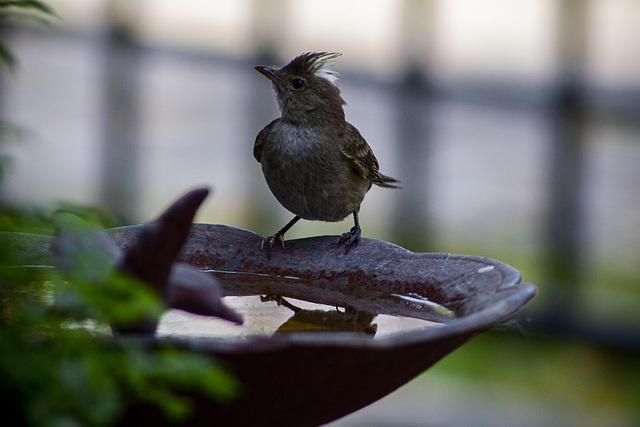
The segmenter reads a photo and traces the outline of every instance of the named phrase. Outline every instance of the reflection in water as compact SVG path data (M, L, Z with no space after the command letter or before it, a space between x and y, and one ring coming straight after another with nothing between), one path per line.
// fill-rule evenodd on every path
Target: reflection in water
M349 309L341 310L328 306L290 298L280 299L280 303L273 299L256 296L224 297L225 304L241 314L245 320L244 325L236 325L216 319L192 314L177 310L168 310L162 317L156 332L157 336L201 337L227 339L266 337L285 332L318 331L326 332L331 331L341 332L352 331L362 334L375 335L376 339L383 338L395 334L437 327L439 323L418 319L380 314L376 315Z
M330 310L319 309L315 310L304 309L293 304L281 296L268 295L259 297L262 302L270 301L274 301L279 305L286 307L295 313L290 318L277 329L276 333L299 332L327 332L331 331L340 332L352 332L363 333L369 335L375 335L377 329L377 325L371 323L377 315L362 311L358 311L350 307L346 307L342 312L337 308Z

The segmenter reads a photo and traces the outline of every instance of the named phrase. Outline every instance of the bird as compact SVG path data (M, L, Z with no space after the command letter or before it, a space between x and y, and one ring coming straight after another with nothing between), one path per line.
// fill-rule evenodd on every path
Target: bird
M334 52L304 52L283 67L269 66L258 66L254 68L270 80L281 116L272 121L257 134L253 150L254 157L261 165L264 177L272 193L282 206L295 215L293 219L272 236L264 237L260 249L266 249L269 259L274 242L280 241L284 250L284 235L299 219L338 222L353 214L354 226L338 239L338 246L345 244L345 253L358 244L361 234L358 214L365 195L373 185L389 188L400 188L398 180L380 173L379 164L371 148L355 126L346 121L343 107L347 104L342 97L338 82L338 73L332 69L333 61L342 54Z

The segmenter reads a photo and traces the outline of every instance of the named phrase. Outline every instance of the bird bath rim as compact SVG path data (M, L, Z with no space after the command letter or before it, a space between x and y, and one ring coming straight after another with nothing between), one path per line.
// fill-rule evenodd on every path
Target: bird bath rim
M394 255L410 258L419 257L419 263L472 263L472 273L479 277L486 273L490 273L501 282L493 285L494 289L476 309L465 313L463 304L455 312L454 318L439 318L441 323L431 328L396 333L374 340L366 336L348 332L295 332L270 336L244 337L240 339L229 338L176 336L156 337L158 340L223 352L254 351L293 345L316 347L340 345L348 347L383 348L408 345L428 341L445 339L459 335L480 332L506 319L519 310L537 294L537 287L528 283L522 283L520 273L512 267L502 262L482 257L439 253L414 253L390 243L363 238L359 246L348 254L331 252L338 236L324 236L287 241L287 249L280 252L270 261L260 250L261 235L252 232L224 225L210 224L193 224L189 237L179 257L179 261L186 262L214 275L222 284L226 294L236 295L237 288L229 285L235 280L254 279L285 281L293 277L302 278L312 285L313 280L324 277L330 277L342 267L360 269L365 278L372 268L377 275L378 285L387 285L390 289L397 285L382 276L394 273L393 269L380 272L375 266L365 265L367 254L383 252L382 259ZM120 246L127 247L144 226L119 227L106 231ZM341 258L347 263L334 262L326 264L322 257L314 258L307 250L329 253L328 258L334 260ZM349 257L357 258L359 249L365 251L359 262L349 263ZM284 283L285 291L299 291L299 286ZM439 285L426 283L423 288L431 292ZM328 291L336 292L336 288L322 282ZM316 301L312 299L302 298L314 302L330 305L332 301ZM279 293L297 299L301 294ZM349 288L348 284L337 290L346 292ZM252 292L244 295L259 295L267 292ZM325 269L317 275L314 268ZM414 309L412 317L421 318ZM346 300L353 301L353 292ZM365 299L372 292L364 292ZM421 286L419 277L415 286ZM394 304L403 304L399 298ZM416 283L415 274L410 279ZM297 268L297 272L292 272L291 268ZM470 284L474 277L468 277ZM352 281L348 277L344 283Z

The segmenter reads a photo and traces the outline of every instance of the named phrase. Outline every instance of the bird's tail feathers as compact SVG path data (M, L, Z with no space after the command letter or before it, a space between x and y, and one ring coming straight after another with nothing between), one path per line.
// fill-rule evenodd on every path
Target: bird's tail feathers
M372 182L376 185L380 187L386 188L390 188L401 189L402 187L398 185L400 181L394 178L381 174L379 174L379 179L376 179Z

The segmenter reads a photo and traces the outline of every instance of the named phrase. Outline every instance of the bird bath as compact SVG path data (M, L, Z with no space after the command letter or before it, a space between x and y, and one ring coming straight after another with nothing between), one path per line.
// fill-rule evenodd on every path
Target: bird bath
M74 250L97 250L122 270L156 287L168 306L206 315L201 317L170 309L159 319L147 319L130 327L118 328L118 339L134 340L151 349L164 343L220 360L241 383L241 392L230 402L222 404L194 392L185 392L193 399L194 409L189 425L316 425L330 422L370 404L402 386L475 335L512 316L537 294L536 286L520 282L520 273L508 265L486 258L436 253L414 253L390 243L364 238L347 254L338 244L339 236L326 236L287 241L287 249L275 248L270 259L261 250L262 235L223 225L191 224L192 218L209 190L197 189L186 193L151 224L117 228L79 238L70 232L55 238L17 233L1 235L17 251L24 254L26 265L48 265L55 258L59 269L72 268ZM157 408L140 404L131 408L122 422L127 425L162 425L168 423ZM218 287L222 287L226 297L221 302ZM219 316L235 323L210 317Z
M538 292L534 285L521 283L518 271L503 263L484 258L438 253L414 253L389 243L365 238L347 254L337 244L338 236L326 236L287 241L287 249L276 248L270 260L260 249L262 235L222 225L194 224L178 258L216 277L225 290L225 301L245 317L242 326L200 316L193 317L172 311L165 313L154 336L136 337L147 345L168 343L222 360L243 385L241 395L228 404L219 405L203 396L194 395L195 409L191 423L202 425L316 425L332 421L374 402L411 380L475 335L505 320L523 307ZM108 234L126 251L146 225L108 229ZM161 414L152 408L140 406L131 411L126 419L134 423L164 423Z

